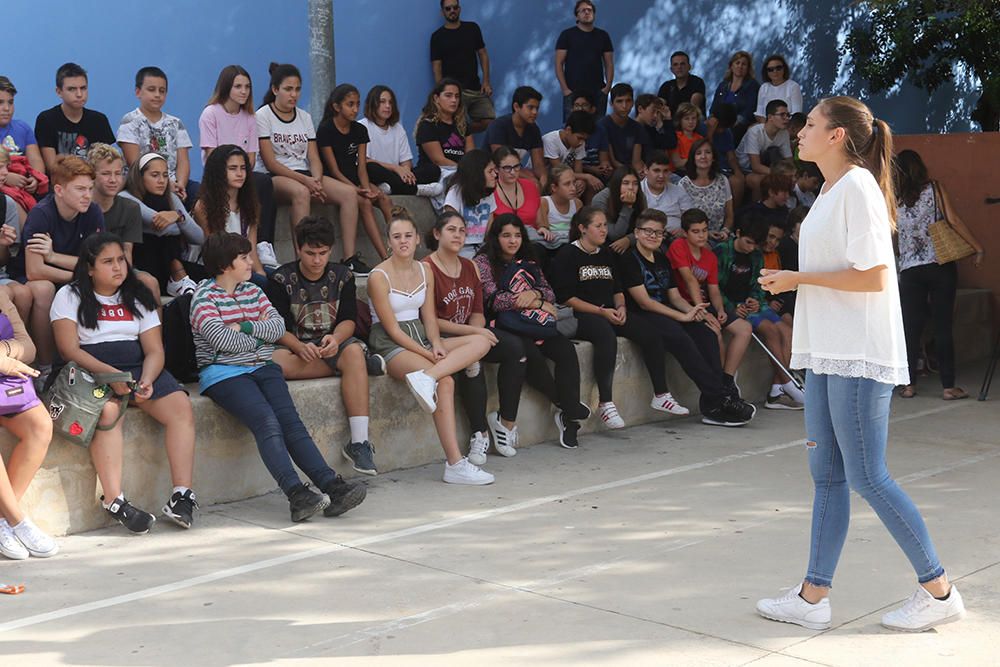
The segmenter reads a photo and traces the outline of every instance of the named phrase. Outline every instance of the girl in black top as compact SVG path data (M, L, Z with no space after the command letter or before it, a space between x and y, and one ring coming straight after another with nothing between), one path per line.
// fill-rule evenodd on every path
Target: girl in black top
M561 250L551 265L549 273L558 301L573 308L578 324L577 338L593 342L595 379L598 386L601 420L610 429L624 428L625 424L612 400L612 388L617 348L617 336L623 336L638 343L654 390L654 396L651 405L653 409L680 415L690 414L688 410L676 402L667 389L663 342L652 326L638 313L627 313L624 294L615 270L615 259L603 245L607 237L607 217L603 210L589 206L577 212L573 219L570 234L572 242Z
M370 139L366 127L355 121L360 108L359 90L351 84L339 84L330 94L326 103L323 116L317 129L317 143L326 175L356 190L358 210L365 230L375 250L383 261L388 256L381 232L374 218L374 204L379 207L384 220L388 221L391 217L391 201L383 191L369 182L367 167L367 145Z

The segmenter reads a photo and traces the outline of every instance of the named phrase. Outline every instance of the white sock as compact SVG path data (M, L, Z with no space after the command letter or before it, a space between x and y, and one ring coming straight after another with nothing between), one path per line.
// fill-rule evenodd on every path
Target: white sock
M173 492L175 493L179 493L182 495L191 489L187 488L189 487L181 486L174 486L173 488Z
M111 501L106 503L102 502L103 509L109 509L112 504L116 501L124 501L124 496L123 492L115 498L111 499Z
M782 387L783 385L775 383L776 384L772 384L769 395L773 397L779 395L782 391Z
M804 393L795 386L794 382L790 381L780 386L782 390L791 397L798 402L803 403L805 402L805 398Z
M351 435L351 442L358 443L362 443L369 440L369 436L368 428L369 426L369 416L356 416L348 418Z

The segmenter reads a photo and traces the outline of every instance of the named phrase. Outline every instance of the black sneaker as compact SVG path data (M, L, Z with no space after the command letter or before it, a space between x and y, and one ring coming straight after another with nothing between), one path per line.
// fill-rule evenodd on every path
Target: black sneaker
M330 500L329 506L324 509L324 516L329 517L339 516L362 503L366 497L367 491L365 484L357 482L353 483L345 481L342 477L338 476L325 490Z
M735 376L724 374L724 386L728 396L734 399L740 399L742 398L740 389L736 382Z
M374 461L374 446L368 441L362 442L353 442L343 446L342 451L344 457L351 461L354 470L364 474L373 476L377 475L377 471Z
M557 428L559 431L559 441L561 446L568 449L575 449L579 446L577 435L580 425L577 421L563 418L563 410L557 410L554 417Z
M291 520L294 522L300 522L307 519L317 512L326 508L331 503L326 496L311 489L309 485L300 483L293 488L289 495L289 502L291 514Z
M162 513L178 525L186 529L191 527L193 523L193 513L199 506L196 500L194 492L189 489L182 494L179 492L174 492L171 496L168 502L162 509Z
M156 520L156 516L132 506L128 501L122 498L115 498L106 510L114 518L130 531L135 534L144 534L148 532ZM105 498L101 496L102 504Z
M366 352L366 365L368 376L381 376L386 374L386 362L383 356L375 353Z
M360 259L360 255L356 253L355 255L342 259L340 263L344 265L352 271L355 275L362 276L368 276L371 270L369 266Z
M738 427L746 425L753 417L756 411L755 406L740 399L734 399L727 395L721 402L714 406L703 410L702 417L702 422L706 424L730 427Z

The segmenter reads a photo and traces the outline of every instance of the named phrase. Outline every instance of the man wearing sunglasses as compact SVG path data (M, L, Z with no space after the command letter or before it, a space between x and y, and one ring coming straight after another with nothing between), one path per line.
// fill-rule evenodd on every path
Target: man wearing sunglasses
M462 101L470 121L471 133L482 132L497 115L491 100L492 91L489 58L480 27L474 22L460 21L461 7L458 0L440 0L441 11L445 21L443 26L432 34L430 44L430 55L435 84L443 78L453 78L462 84ZM479 76L480 65L482 69L482 80Z
M784 158L790 158L792 154L789 134L787 130L790 116L786 102L782 100L771 100L766 107L766 121L752 126L747 131L736 150L737 159L742 170L746 175L746 183L753 189L754 202L761 199L761 183L764 177L771 172L771 165Z
M555 47L555 67L557 79L564 97L563 120L567 119L572 110L573 103L572 92L578 90L597 91L595 100L598 114L602 116L607 108L607 97L614 80L614 51L610 35L602 29L595 27L596 7L592 0L577 0L574 9L576 25L563 31L558 38Z

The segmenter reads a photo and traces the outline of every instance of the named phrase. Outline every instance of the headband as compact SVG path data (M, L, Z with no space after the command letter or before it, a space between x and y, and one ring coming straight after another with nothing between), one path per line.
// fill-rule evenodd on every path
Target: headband
M138 167L141 172L148 164L150 162L155 159L158 159L166 161L164 157L158 153L152 152L142 155L138 161Z

